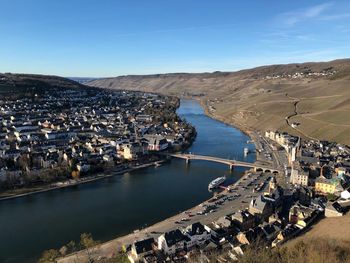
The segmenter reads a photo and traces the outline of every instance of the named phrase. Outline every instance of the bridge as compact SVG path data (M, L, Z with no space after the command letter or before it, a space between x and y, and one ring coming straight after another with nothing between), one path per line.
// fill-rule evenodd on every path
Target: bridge
M230 170L233 170L234 167L240 167L253 168L255 172L256 171L268 172L277 173L281 172L280 170L273 167L257 163L252 163L233 160L216 157L203 155L190 154L186 154L176 153L174 154L167 154L167 155L172 157L186 160L186 163L188 163L192 160L200 160L221 163L229 166Z

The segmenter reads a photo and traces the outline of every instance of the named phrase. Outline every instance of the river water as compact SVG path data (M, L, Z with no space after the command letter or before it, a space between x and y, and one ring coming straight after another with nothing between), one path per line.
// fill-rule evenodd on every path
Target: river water
M187 167L184 160L174 160L157 168L153 167L135 171L96 182L77 186L73 188L62 189L11 200L0 202L0 262L12 263L35 262L39 258L42 251L52 248L58 248L72 240L78 240L81 233L90 231L95 239L105 241L157 222L196 205L212 196L207 189L208 183L217 177L226 175L229 182L235 182L245 172L243 168L237 168L231 173L226 165L201 161L192 161ZM254 150L254 145L247 143L248 137L239 130L205 116L203 109L197 101L182 99L178 114L194 125L197 130L197 138L188 151L193 153L254 162L256 157L253 153L244 158L243 151L244 147Z

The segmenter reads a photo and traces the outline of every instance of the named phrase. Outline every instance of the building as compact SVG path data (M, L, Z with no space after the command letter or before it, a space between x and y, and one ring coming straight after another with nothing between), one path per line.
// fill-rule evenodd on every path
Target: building
M289 221L290 223L295 225L300 228L304 228L310 225L311 222L315 219L318 214L316 209L304 206L300 204L296 204L290 208L289 213Z
M226 230L227 230L226 228L214 223L210 223L210 224L204 226L206 230L210 233L211 237L211 241L213 241L217 245L225 241L225 238L228 234Z
M249 211L252 215L256 215L257 216L262 220L266 220L273 212L273 206L271 202L265 199L263 195L260 195L256 198L252 199L249 206Z
M335 170L337 174L338 177L341 178L346 175L347 171L348 170L344 167L337 167Z
M138 143L131 143L124 145L123 148L124 151L123 154L124 159L129 160L137 159L139 156L139 155L143 154L143 150L142 146Z
M130 262L139 262L145 257L149 255L153 254L154 251L156 247L155 246L155 242L154 238L149 238L147 239L135 242L132 244L130 253L128 255Z
M294 166L293 164L290 177L290 183L294 185L297 185L308 186L309 176L309 175L300 169L297 168L295 164Z
M295 190L294 194L293 194L295 198L296 198L301 205L308 206L310 205L313 197L313 192L311 188L304 186L298 186Z
M265 137L266 137L274 141L276 140L276 134L279 132L269 130L267 131L265 131Z
M169 232L167 232L158 237L158 249L162 251L167 255L172 255L178 252L183 250L187 250L187 246L188 242L191 242L191 239L187 236L182 233L179 229L177 229Z
M325 216L328 217L336 217L343 216L344 212L344 210L337 202L331 203L333 202L328 202L325 208Z
M161 151L167 149L169 144L167 140L161 136L144 136L147 138L148 142L148 150L153 151Z
M241 210L239 211L234 213L230 216L233 223L236 226L241 230L239 231L245 231L251 228L254 228L255 226L255 217L247 210Z
M277 235L281 229L281 224L278 223L280 222L275 221L274 223L268 224L263 224L261 227L261 228L264 233L265 239L271 242L277 237Z
M265 137L266 137L282 146L286 151L288 155L288 160L289 164L292 164L296 159L297 152L300 146L300 138L298 137L293 136L285 132L281 133L277 131L266 131L265 133Z
M223 216L219 218L213 222L214 226L215 224L216 226L224 229L227 230L232 227L232 220L227 216Z
M183 233L191 240L187 242L187 248L190 248L194 246L200 246L204 244L211 238L210 232L205 229L204 225L203 225L199 222L197 222L187 227Z
M274 247L279 246L290 239L297 235L300 231L300 228L292 224L288 224L285 228L278 233L276 239L272 242L271 246Z
M289 164L291 164L296 160L297 150L299 146L299 142L297 145L293 145L288 147L288 160Z
M153 118L151 115L139 115L135 117L136 121L143 122L152 122Z
M261 227L255 227L257 228L246 230L248 231L238 233L236 237L239 243L248 245L258 240L260 241L264 241L266 236L265 235L265 234Z
M341 197L340 195L341 199L348 200L350 199L350 189L348 189L346 190L341 192Z
M334 194L336 191L336 189L339 184L339 180L335 178L331 179L328 179L322 176L321 176L317 178L315 182L315 190L317 193L324 194Z

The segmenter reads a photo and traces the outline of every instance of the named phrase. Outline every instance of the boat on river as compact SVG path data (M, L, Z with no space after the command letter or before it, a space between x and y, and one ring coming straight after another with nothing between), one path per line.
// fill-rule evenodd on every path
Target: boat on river
M249 151L250 153L249 148L245 147L244 150L244 154L245 156L248 155Z
M208 190L212 190L219 187L221 185L225 182L226 178L227 177L219 177L217 178L211 182L210 182L208 186Z

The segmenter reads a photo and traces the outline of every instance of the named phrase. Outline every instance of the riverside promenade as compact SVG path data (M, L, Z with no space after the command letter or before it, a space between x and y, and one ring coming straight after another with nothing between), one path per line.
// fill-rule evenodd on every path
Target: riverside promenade
M151 237L157 238L160 235L165 232L190 225L195 222L200 222L203 224L208 224L223 216L248 207L251 197L258 195L251 192L253 187L248 185L251 180L255 179L257 184L263 182L272 174L270 173L266 173L247 171L238 181L226 188L221 194L234 199L230 201L226 201L214 212L201 215L197 214L197 212L203 211L203 205L211 205L210 199L202 203L183 212L173 216L146 228L133 231L135 232L109 241L88 250L83 250L58 259L57 262L61 263L88 262L89 257L95 259L108 258L112 257L125 246L131 244L135 241ZM231 189L237 189L233 191L228 191ZM187 221L180 221L184 219Z

